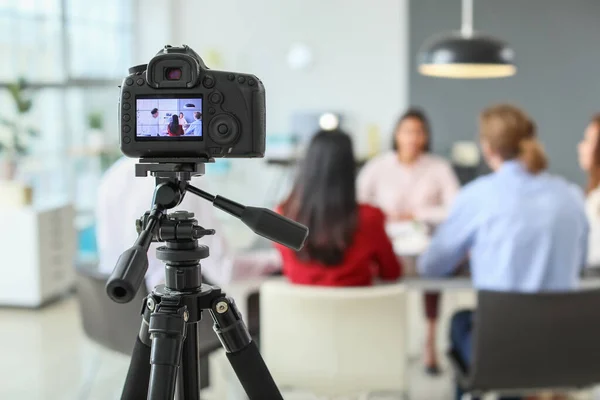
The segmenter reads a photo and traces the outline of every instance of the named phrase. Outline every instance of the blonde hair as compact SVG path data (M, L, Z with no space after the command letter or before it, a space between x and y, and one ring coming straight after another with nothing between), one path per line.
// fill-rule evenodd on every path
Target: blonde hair
M487 108L480 114L480 137L490 146L491 150L498 154L503 160L519 159L530 173L536 174L546 169L548 165L548 161L542 146L536 137L535 124L523 110L511 105L503 104Z

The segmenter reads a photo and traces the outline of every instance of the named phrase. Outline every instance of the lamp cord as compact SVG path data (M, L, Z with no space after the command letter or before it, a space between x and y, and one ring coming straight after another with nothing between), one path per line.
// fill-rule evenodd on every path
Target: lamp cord
M464 37L471 37L473 34L473 0L462 0L462 12L461 35Z

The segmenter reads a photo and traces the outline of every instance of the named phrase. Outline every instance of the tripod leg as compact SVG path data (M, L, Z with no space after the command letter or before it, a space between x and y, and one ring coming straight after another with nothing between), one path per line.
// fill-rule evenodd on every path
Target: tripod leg
M199 350L199 345L200 341L198 323L187 323L187 330L186 339L183 344L182 361L182 367L179 368L177 380L177 390L176 399L187 400L200 400L201 376L200 377Z
M250 400L284 400L273 379L255 343L252 339L232 299L222 296L213 301L210 313L215 323L214 329L227 353L227 357L238 378Z
M183 343L185 338L187 316L189 315L186 307L179 306L179 300L162 297L161 302L157 305L155 310L150 317L149 331L151 336L152 342L150 360L151 367L148 394L148 400L165 400L174 398L177 374L181 361Z
M147 298L144 301L144 311L139 334L136 339L132 354L130 363L123 390L121 400L146 400L147 396L150 377L150 363L151 343L148 328L148 320L150 315L146 306Z

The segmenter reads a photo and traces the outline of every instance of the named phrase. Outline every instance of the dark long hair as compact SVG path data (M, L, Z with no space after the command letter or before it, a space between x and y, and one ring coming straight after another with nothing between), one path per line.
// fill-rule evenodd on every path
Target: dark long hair
M411 107L402 114L398 119L394 127L392 138L392 148L394 151L398 151L396 138L396 134L400 126L405 120L410 119L415 119L419 121L427 135L427 139L423 151L428 154L431 150L431 128L429 120L426 114L421 108Z
M172 120L169 125L170 132L174 135L180 134L179 133L179 129L180 125L179 124L179 120L178 115L174 114L172 116Z
M319 131L313 138L307 150L305 158L301 164L291 193L282 206L283 214L307 226L310 232L303 250L298 253L300 259L316 261L329 266L337 265L343 261L345 251L352 242L357 227L358 213L355 189L356 169L351 138L345 133L339 130L332 131Z

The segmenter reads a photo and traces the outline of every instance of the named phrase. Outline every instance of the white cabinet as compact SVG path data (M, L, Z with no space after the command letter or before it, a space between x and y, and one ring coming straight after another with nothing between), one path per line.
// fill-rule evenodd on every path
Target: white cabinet
M72 205L64 205L42 208L27 207L19 208L3 207L0 211L0 305L31 307L37 307L69 290L74 284L75 275L74 264L76 248L76 234L74 226L74 211Z

